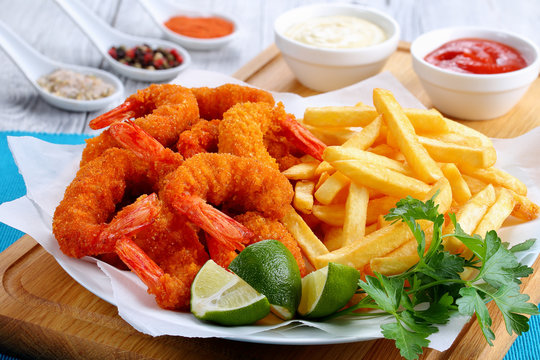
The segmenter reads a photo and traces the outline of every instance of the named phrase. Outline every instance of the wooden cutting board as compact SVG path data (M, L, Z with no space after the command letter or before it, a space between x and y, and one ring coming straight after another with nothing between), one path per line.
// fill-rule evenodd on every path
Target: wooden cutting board
M30 237L26 235L0 254L0 353L10 353L16 356L32 358L59 359L83 358L88 359L178 359L307 359L401 359L392 341L384 339L338 345L292 346L246 343L220 339L194 339L170 336L152 337L139 333L118 316L116 308L92 294L66 274L53 258ZM442 353L431 349L426 350L421 359L502 359L515 339L507 334L500 314L491 303L488 307L494 319L493 329L496 335L495 345L491 347L487 345L474 319L466 325L450 349ZM236 73L236 77L249 83L269 90L294 92L304 96L316 94L298 83L284 62L276 46L271 46ZM514 137L540 125L540 102L534 101L540 97L540 80L537 80L526 96L517 107L504 117L488 121L465 123L493 137ZM401 44L399 50L391 57L385 69L390 71L429 108L430 103L412 69L407 44ZM538 303L540 299L540 277L537 273L540 266L540 259L534 265L535 273L523 282L522 289L531 296L531 301Z

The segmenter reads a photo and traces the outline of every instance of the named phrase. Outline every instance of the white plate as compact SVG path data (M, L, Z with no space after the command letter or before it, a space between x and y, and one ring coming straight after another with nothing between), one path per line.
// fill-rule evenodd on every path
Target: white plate
M359 319L337 319L324 323L316 323L294 320L280 327L258 326L224 327L199 321L189 313L181 313L160 309L144 285L133 273L118 270L104 263L97 263L92 259L72 259L62 254L51 232L51 220L56 206L63 196L63 190L74 176L83 146L77 147L51 144L30 137L26 138L9 138L9 145L27 186L27 197L0 206L0 220L30 235L52 254L69 275L95 295L117 306L119 315L136 329L152 336L167 335L176 335L188 337L218 337L241 341L273 344L304 345L344 343L369 340L382 337L380 332L381 318ZM515 139L494 140L499 156L498 166L518 177L529 187L529 197L536 202L540 202L540 172L536 171L537 159L530 155L540 153L540 128ZM305 99L285 94L276 94L276 98L284 101L286 108L328 104L343 101L352 104L361 101L370 102L359 94L364 90L359 86ZM441 351L448 349L468 318L454 315L450 324L440 327L440 331L430 337L432 347ZM540 232L540 219L526 223L505 227L499 233L502 239L512 242L521 242ZM414 104L405 100L408 94L393 77L380 75L370 82L363 83L364 88L383 87L392 91L404 106L414 107ZM203 84L209 82L206 76L216 78L221 74L195 72L179 80L195 87L189 78L198 79ZM527 265L532 265L538 254L538 246L523 260ZM294 103L299 101L308 101L299 105Z

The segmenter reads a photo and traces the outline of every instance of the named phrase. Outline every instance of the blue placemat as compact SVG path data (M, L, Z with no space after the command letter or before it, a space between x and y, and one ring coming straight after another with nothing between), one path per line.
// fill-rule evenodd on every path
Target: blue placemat
M22 177L19 173L7 144L7 136L32 136L49 142L61 144L79 144L84 142L84 140L90 136L75 134L51 134L37 133L15 132L0 132L0 174L3 174L0 178L0 203L16 199L24 195L26 191ZM533 316L530 321L530 327L535 331L530 331L517 338L504 359L509 360L540 359L540 316ZM0 223L0 252L4 250L24 234L19 231ZM0 354L0 360L17 360L14 358L10 357Z

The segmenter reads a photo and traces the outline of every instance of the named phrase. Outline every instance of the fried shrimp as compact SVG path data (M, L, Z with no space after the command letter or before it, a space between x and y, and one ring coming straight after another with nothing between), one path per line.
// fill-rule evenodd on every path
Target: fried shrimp
M218 137L220 120L206 120L202 119L189 129L181 133L177 145L178 152L186 158L188 158L198 153L211 152L218 152Z
M126 207L116 214L117 208L128 193L135 196L148 190L151 181L148 177L146 165L128 151L122 149L114 148L108 150L100 157L82 167L77 173L75 178L66 190L63 199L55 211L53 219L53 233L57 240L62 251L67 255L78 258L88 255L94 255L113 252L116 239L122 236L132 234L151 224L158 215L159 209L155 195L141 198L133 204Z
M165 147L170 147L175 145L181 132L187 129L200 118L196 98L190 90L179 85L165 84L157 85L153 84L147 88L139 91L126 99L124 103L112 110L93 119L90 123L90 128L97 129L106 127L112 124L126 119L135 118L134 123L141 127ZM99 156L107 149L119 145L106 129L101 135L87 140L87 145L83 153L81 165Z
M154 295L159 306L166 309L189 311L190 288L194 278L199 270L209 258L204 246L200 243L196 227L186 221L184 217L175 214L168 207L162 206L162 215L151 226L144 229L130 239L126 237L116 243L116 253L122 261L126 265L147 285L149 293Z
M294 238L282 223L275 219L271 219L263 217L259 213L250 211L233 218L248 228L254 235L249 244L251 244L268 239L274 239L283 243L291 252L295 258L300 269L300 273L302 277L307 274L306 266L299 246ZM207 245L210 256L215 262L226 269L230 263L237 255L236 251L227 250L217 241L211 237L207 237Z
M273 167L284 170L285 166L290 165L290 158L295 149L311 155L322 160L322 154L326 146L312 135L309 131L300 125L292 115L286 113L281 103L274 107L266 103L253 103L247 102L235 105L223 114L223 119L219 125L219 141L218 146L219 152L255 158Z
M199 108L200 117L207 120L218 119L222 119L224 112L236 104L246 102L265 102L273 106L275 102L272 94L266 91L250 87L233 84L226 84L215 88L202 87L191 89L197 100Z
M225 154L208 154L198 154L185 161L182 166L168 176L166 184L160 192L161 198L199 227L231 249L242 250L244 244L249 241L252 235L250 231L209 204L220 206L225 211L242 213L248 211L257 211L269 218L279 219L285 215L286 207L292 200L293 192L291 184L279 171L259 162L254 159Z

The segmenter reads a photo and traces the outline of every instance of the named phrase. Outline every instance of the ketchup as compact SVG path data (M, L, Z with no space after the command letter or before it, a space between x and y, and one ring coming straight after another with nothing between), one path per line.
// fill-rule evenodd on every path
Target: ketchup
M427 55L424 60L435 66L461 73L486 74L493 74L509 72L521 69L527 66L526 62L519 52L515 49L502 43L486 39L472 38L464 38L451 41L444 44Z

